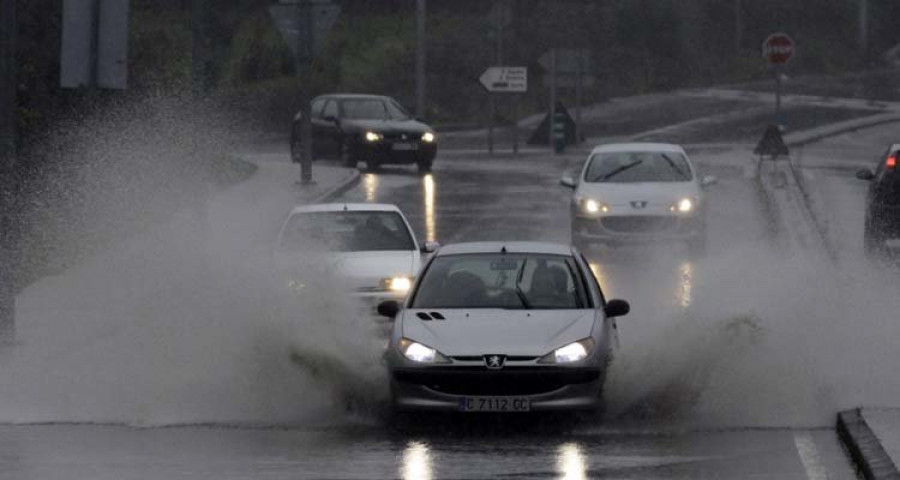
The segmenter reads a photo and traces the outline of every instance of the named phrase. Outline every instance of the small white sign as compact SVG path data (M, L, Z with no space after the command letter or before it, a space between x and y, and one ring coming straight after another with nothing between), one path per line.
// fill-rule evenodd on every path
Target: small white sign
M498 66L488 68L479 78L480 83L490 92L497 92L520 93L527 91L527 67L502 67Z

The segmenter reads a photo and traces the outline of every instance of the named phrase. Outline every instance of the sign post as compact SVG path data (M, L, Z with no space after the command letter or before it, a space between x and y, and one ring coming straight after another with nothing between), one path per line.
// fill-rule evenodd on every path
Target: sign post
M527 92L527 67L494 66L486 69L479 78L479 81L491 96L495 93L522 93ZM518 139L517 126L514 122L513 129L514 153L518 153ZM489 133L489 149L492 154L493 151L493 137L492 133L493 117L490 121L491 130ZM518 113L518 102L515 109ZM493 116L493 109L491 109L491 115Z
M776 95L776 123L781 124L781 115L782 75L784 67L791 59L794 55L795 47L794 41L787 34L778 32L769 35L762 44L762 55L772 70L775 79Z
M300 135L301 139L301 185L314 183L312 179L312 129L310 117L310 103L311 97L310 80L312 62L324 44L324 40L340 13L340 6L331 4L329 0L284 0L269 7L270 16L294 55L297 74L302 78L300 87L301 119Z

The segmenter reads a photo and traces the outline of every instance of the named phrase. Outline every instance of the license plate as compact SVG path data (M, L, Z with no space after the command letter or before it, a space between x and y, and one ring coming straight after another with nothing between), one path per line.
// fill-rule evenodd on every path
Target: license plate
M460 399L460 410L466 412L526 412L530 411L530 399L526 397L498 397L477 396L473 397L464 397Z
M894 238L890 239L886 239L884 243L887 248L894 249L900 249L900 239Z
M417 144L413 143L394 143L392 147L395 150L409 151L413 150L417 150Z

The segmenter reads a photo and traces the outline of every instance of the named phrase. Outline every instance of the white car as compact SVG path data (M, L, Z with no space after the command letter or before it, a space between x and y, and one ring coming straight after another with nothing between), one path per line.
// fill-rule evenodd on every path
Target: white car
M387 301L378 305L379 314L395 319L386 357L394 406L400 410L436 410L474 412L518 412L544 410L591 410L602 406L602 392L606 371L618 342L614 318L629 313L629 304L621 300L606 300L584 257L571 246L547 243L515 242L460 243L441 248L428 262L405 302Z
M280 232L275 260L280 271L287 272L297 269L316 270L312 272L292 272L298 277L326 274L328 278L312 280L331 281L374 306L383 299L404 299L420 268L422 252L432 252L438 246L429 241L421 249L408 222L396 205L376 204L332 203L301 206L292 209ZM311 279L288 278L289 287L296 289Z
M563 177L561 184L574 190L571 203L571 242L583 250L594 244L630 244L649 241L686 242L695 253L703 253L706 243L706 201L704 188L716 182L715 177L709 176L699 179L696 170L683 148L672 144L631 143L603 145L594 148L577 178Z

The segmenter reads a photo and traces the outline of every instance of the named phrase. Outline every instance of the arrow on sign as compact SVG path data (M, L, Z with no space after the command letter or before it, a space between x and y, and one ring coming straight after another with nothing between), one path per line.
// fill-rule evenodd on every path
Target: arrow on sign
M527 91L527 67L490 67L484 71L479 78L479 82L490 92L500 92L519 93Z

